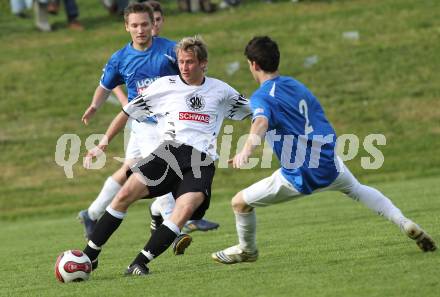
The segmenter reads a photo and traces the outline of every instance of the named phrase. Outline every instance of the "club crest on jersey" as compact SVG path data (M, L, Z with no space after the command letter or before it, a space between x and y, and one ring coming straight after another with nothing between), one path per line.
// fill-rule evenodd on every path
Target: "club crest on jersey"
M186 98L186 103L189 109L190 109L193 111L199 111L205 108L205 102L204 98L197 94L195 94Z

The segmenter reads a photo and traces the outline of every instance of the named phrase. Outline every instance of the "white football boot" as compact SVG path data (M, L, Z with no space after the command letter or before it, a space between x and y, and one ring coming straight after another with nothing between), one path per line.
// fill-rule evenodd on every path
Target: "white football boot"
M437 247L433 239L418 225L412 221L408 219L406 219L401 222L400 227L403 233L404 233L411 239L415 241L417 245L422 251L426 252L431 251L435 251Z
M258 252L257 250L252 252L245 251L241 249L239 245L236 245L214 253L212 253L211 257L216 261L220 263L227 264L233 264L243 262L254 262L257 260L258 256Z

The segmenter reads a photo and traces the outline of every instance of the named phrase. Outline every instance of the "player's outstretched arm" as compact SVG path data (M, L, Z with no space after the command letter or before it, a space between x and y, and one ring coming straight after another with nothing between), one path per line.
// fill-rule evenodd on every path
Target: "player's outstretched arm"
M114 137L116 135L124 128L127 122L128 118L128 116L124 113L126 112L121 111L113 120L107 130L105 134L105 137L107 137L107 143L111 143L110 142Z
M105 89L101 86L99 85L96 89L92 99L92 101L89 107L87 108L82 117L82 122L87 125L89 121L94 115L99 108L104 102L108 97L111 92L111 91Z
M119 85L113 89L113 92L117 98L121 105L121 106L125 106L128 102L128 98L123 89L121 85Z
M128 117L122 110L113 120L106 132L104 136L101 140L97 146L87 152L86 157L85 155L83 166L88 169L92 163L92 159L102 154L106 149L111 140L123 129L128 119Z
M256 147L262 143L268 128L268 122L267 118L263 117L258 117L254 119L251 127L249 135L242 150L232 159L227 162L232 163L233 168L241 168L248 163L249 158L252 154Z

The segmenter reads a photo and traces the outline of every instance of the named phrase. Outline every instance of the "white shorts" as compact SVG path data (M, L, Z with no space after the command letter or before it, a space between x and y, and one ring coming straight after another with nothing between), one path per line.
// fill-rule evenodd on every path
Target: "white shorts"
M138 159L147 157L148 155L158 147L161 141L161 138L157 130L157 125L153 123L148 122L142 122L132 121L129 125L131 130L128 142L126 146L125 153L125 159Z
M307 195L300 192L289 182L286 179L281 173L281 169L279 169L270 176L255 183L242 191L244 200L247 204L253 207L262 207L296 199ZM336 179L329 186L315 190L313 193L325 191L340 191L347 194L352 187L359 183L342 161L338 156L339 163L338 166L340 172Z

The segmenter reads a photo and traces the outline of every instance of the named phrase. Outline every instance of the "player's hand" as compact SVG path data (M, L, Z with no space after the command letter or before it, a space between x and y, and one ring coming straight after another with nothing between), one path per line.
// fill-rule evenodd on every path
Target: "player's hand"
M103 154L107 146L108 145L99 144L92 149L87 152L83 160L83 167L87 169L90 169L92 164L93 158L96 158Z
M95 106L90 105L84 113L81 120L86 125L88 125L89 121L94 115L96 113L97 109Z
M228 160L228 164L232 164L233 168L238 168L236 169L242 168L247 164L248 164L251 153L250 151L243 149L245 150L243 150L232 158L233 159Z

